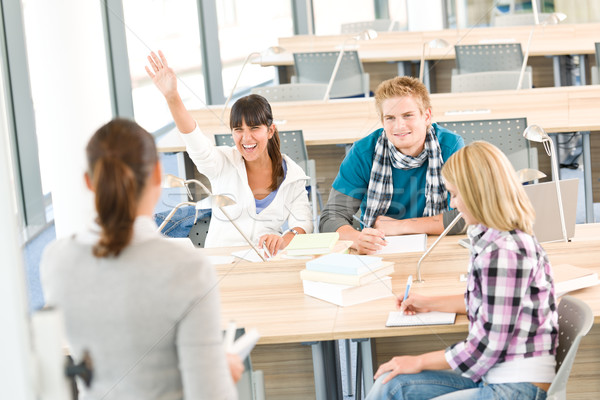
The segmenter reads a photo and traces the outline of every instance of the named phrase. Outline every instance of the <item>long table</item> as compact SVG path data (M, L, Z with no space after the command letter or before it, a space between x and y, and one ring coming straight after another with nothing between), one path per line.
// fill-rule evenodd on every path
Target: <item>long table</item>
M366 356L364 374L366 383L372 382L373 364L369 362L371 345L375 345L373 362L377 364L386 361L390 353L400 354L397 346L403 343L420 343L419 351L440 349L466 335L468 321L465 316L459 316L454 325L386 328L385 323L388 313L395 307L392 297L344 308L304 295L299 273L304 267L303 260L282 260L263 263L241 263L216 266L220 281L223 321L234 320L242 327L259 329L261 339L252 354L254 367L264 371L267 398L305 399L314 397L321 398L335 398L326 392L328 385L336 385L331 375L332 371L323 360L323 351L318 345L337 339L357 339L372 338L371 342L364 342L360 347L361 354ZM469 251L457 244L458 236L444 238L422 265L423 283L414 285L412 290L431 295L463 293L466 285L459 280L459 275L466 272L469 256ZM571 293L590 305L594 314L594 326L589 337L584 339L568 389L570 393L585 390L581 398L591 398L600 396L600 382L597 378L600 364L600 348L595 344L600 328L600 285ZM543 244L553 264L568 263L600 273L600 224L577 225L574 241L567 243L549 243ZM392 287L396 293L402 292L408 275L414 273L421 253L406 253L394 255L385 255L383 259L395 262L395 271L392 277ZM232 249L204 249L205 254L222 254ZM313 351L302 343L312 344ZM429 245L437 237L429 237Z
M579 131L583 133L583 156L586 217L587 222L594 222L593 208L590 141L589 132L600 130L600 85L577 86L484 92L431 94L434 121L457 121L487 119L516 118L526 117L528 124L538 124L550 133L572 132ZM373 98L320 101L282 102L272 104L275 122L280 130L302 130L307 147L332 144L350 144L363 137L381 126ZM228 125L229 109L225 112L223 120L219 118L223 108L218 106L211 106L203 109L191 110L192 114L207 135L230 132ZM158 141L158 150L164 152L178 152L186 150L183 142L175 132L171 132Z
M451 46L444 48L430 48L425 55L425 59L432 60L455 59L454 44L510 43L520 43L524 52L532 29L532 26L508 26L506 27L490 27L463 29L449 29L434 31L412 32L405 31L393 32L380 32L375 40L357 42L353 45L347 45L347 48L357 47L362 63L420 60L423 50L423 44L435 39L444 39ZM588 23L584 24L565 24L537 26L530 47L530 56L546 56L580 54L595 54L594 42L599 40L600 23ZM354 36L353 35L301 35L279 38L278 43L285 51L278 54L264 54L254 62L265 66L284 66L293 65L293 52L339 51L341 44Z

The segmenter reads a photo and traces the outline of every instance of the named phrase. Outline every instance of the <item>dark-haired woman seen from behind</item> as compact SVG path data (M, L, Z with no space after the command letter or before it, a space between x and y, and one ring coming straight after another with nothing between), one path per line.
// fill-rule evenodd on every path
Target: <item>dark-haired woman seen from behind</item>
M57 307L64 313L67 339L71 354L76 360L88 349L94 363L94 377L90 388L80 387L81 399L236 399L237 395L232 378L238 380L244 367L237 356L226 356L222 343L219 294L215 272L209 263L192 248L183 247L158 234L152 216L161 191L161 170L153 137L136 123L125 120L114 120L100 128L89 141L87 148L88 170L85 175L86 184L94 193L98 224L87 231L56 241L47 247L41 263L42 282L47 305Z
M230 124L235 147L216 146L202 132L191 115L186 109L177 89L177 78L161 51L158 56L153 52L148 58L151 69L146 67L147 73L165 98L178 129L186 145L187 152L199 171L210 180L213 193L231 195L237 204L228 207L228 211L247 235L260 247L266 246L273 256L286 246L296 234L311 233L313 228L311 211L306 190L306 174L294 161L280 152L280 142L277 128L273 122L272 110L267 100L260 95L250 95L237 100L231 109ZM205 247L215 247L247 245L243 238L218 208L214 208ZM281 227L286 223L290 229L284 233Z

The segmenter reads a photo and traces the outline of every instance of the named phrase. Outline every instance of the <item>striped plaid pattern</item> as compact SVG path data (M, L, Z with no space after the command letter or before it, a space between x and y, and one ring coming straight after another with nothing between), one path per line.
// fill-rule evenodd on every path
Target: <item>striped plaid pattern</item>
M440 146L434 128L430 127L427 131L423 151L416 157L405 155L397 150L387 137L383 130L376 144L370 178L367 193L367 204L363 220L366 226L372 226L377 216L385 214L390 206L393 193L392 167L399 169L411 169L421 167L428 159L428 167L426 177L426 185L425 189L426 203L423 216L430 216L439 214L448 208L447 199L448 195L441 174L443 162Z
M446 359L452 368L461 372L477 383L495 364L520 358L555 354L558 343L558 320L554 289L550 263L544 250L534 237L520 231L503 232L480 225L470 227L469 234L473 248L471 255L471 268L468 279L465 299L469 321L469 334L465 340L447 348L445 353Z

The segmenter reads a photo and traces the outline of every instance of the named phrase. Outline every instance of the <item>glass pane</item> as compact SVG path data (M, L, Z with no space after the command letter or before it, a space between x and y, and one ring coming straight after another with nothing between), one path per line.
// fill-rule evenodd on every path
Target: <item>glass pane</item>
M149 131L154 131L172 121L169 111L160 93L153 85L144 68L147 63L147 56L150 51L162 50L179 79L178 88L185 104L190 109L203 107L205 100L205 89L202 72L200 36L199 32L197 2L193 0L123 0L124 16L126 27L127 43L133 94L133 102L136 121Z
M336 35L341 33L341 25L345 23L367 21L375 19L374 2L362 0L314 0L313 5L315 32L316 35Z
M276 75L275 67L261 67L250 62L242 69L243 63L250 54L254 52L259 53L250 58L260 57L260 53L268 52L269 47L277 46L279 37L293 36L293 23L291 7L291 1L273 0L222 0L217 2L218 26L224 93L226 98L234 87L236 79L240 78L235 93L244 94L249 88L274 79Z

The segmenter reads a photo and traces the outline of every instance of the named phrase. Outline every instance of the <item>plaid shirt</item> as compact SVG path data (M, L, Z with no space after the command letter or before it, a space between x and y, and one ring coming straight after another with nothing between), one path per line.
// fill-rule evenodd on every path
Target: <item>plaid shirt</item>
M469 334L465 340L447 348L445 352L445 357L451 367L477 383L496 364L521 358L555 354L558 343L558 317L551 268L546 253L534 237L518 230L507 232L500 231L480 225L470 227L469 234L472 243L471 258L471 266L465 296L466 309L469 320Z

